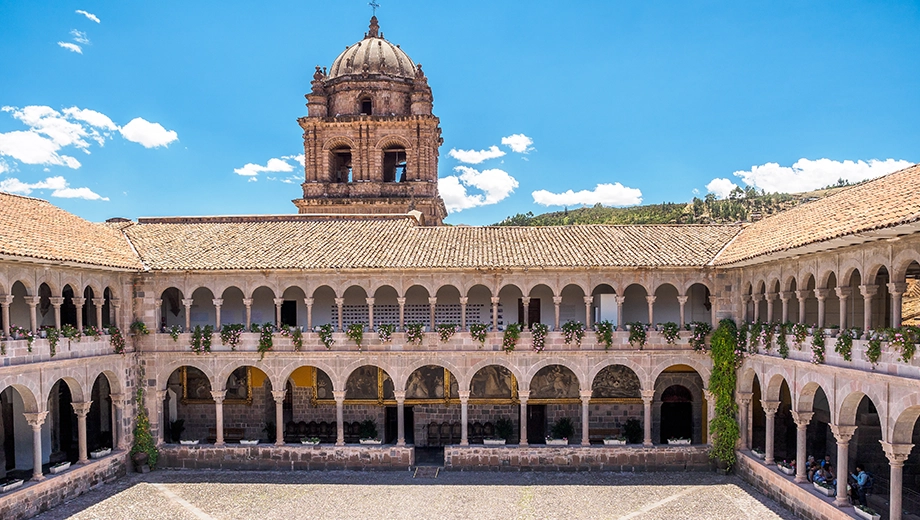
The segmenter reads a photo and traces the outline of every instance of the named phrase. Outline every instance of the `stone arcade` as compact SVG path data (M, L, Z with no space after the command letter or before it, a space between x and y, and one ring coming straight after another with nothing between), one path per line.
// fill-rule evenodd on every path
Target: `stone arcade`
M145 405L166 466L298 469L340 467L409 467L418 447L443 447L446 468L516 469L535 466L625 470L669 468L707 469L710 357L693 349L687 325L731 318L741 322L798 322L833 335L844 329L898 327L916 312L920 289L920 167L915 166L744 226L724 225L586 226L547 228L440 227L446 212L436 189L440 130L426 76L404 51L384 38L374 17L364 39L346 49L327 70L317 66L304 118L305 180L297 214L283 216L158 218L92 224L40 200L0 193L0 318L4 335L0 375L0 477L32 479L25 488L0 494L0 517L18 519L86 490L92 483L124 475L137 405L133 400L138 382L146 387ZM868 339L853 340L851 355L837 354L829 337L823 363L814 364L810 336L799 349L790 334L788 357L779 356L776 340L748 356L739 370L740 473L808 517L830 517L849 510L843 484L831 500L802 485L805 454L833 456L841 475L859 461L876 476L876 494L888 497L891 518L900 518L902 507L916 512L920 471L917 453L920 364L885 344L875 364L867 360ZM215 331L208 352L192 352L204 326L219 327L244 326L238 346L225 345ZM114 325L126 333L137 320L153 333L129 336L125 354L114 354L109 336L88 333ZM545 446L553 424L566 417L575 427L567 446ZM652 323L644 349L630 343L626 324ZM562 324L581 321L589 330L581 343L564 341ZM384 446L358 446L365 420L375 423ZM516 322L523 328L514 352L502 351L503 334ZM512 425L507 446L485 446L502 421ZM608 319L616 326L610 346L599 342L592 328ZM778 459L798 460L799 474L786 478L773 466ZM638 424L634 445L604 446L604 438L625 435ZM53 347L51 338L22 339L46 326L65 331ZM682 327L672 344L653 325L670 321ZM542 351L532 348L537 323L549 326ZM471 337L471 325L489 326L483 343ZM76 468L50 476L51 466L67 460ZM300 445L307 436L321 439L318 447ZM690 446L667 446L675 438L690 439ZM376 330L395 327L388 342ZM763 449L763 462L752 457L750 448ZM247 439L264 441L255 447L238 444ZM200 441L196 446L179 445L177 439ZM420 341L409 339L421 327Z

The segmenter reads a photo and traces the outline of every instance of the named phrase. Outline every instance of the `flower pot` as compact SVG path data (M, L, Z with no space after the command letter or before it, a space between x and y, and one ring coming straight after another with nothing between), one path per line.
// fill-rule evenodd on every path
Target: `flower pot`
M0 493L4 493L20 487L22 486L24 481L21 479L15 479L11 480L4 481L0 486Z
M484 439L484 445L505 445L507 440L503 439Z
M547 438L545 441L546 445L568 445L569 442L568 439L551 439Z
M690 439L668 439L668 444L671 445L690 445L691 443Z
M858 507L854 507L854 511L858 517L863 518L867 520L880 520L880 514L871 514L866 512L862 510Z
M51 474L57 474L61 473L65 471L71 467L71 462L61 462L50 467L49 470Z
M626 444L626 440L618 439L604 439L603 441L605 445L624 445Z
M135 470L140 473L146 473L150 471L148 464L149 454L140 450L139 452L134 453L131 457Z
M97 451L90 452L90 456L92 459L96 459L101 458L110 454L112 450L111 448L104 448L106 449L95 450Z
M753 455L757 458L763 460L765 459L765 454L766 453L755 450L751 450L752 455Z
M304 445L312 446L316 446L319 445L319 441L313 441L302 439L301 442Z
M180 440L180 444L183 445L197 445L199 444L199 440Z
M360 439L360 444L365 445L379 445L383 442L379 439Z
M787 475L794 475L795 473L795 469L791 467L781 466L777 466L779 470L783 473Z
M831 497L836 495L835 489L831 488L827 488L813 481L813 487L820 493L826 496Z
M259 440L252 440L242 439L238 442L242 445L255 445L259 444Z

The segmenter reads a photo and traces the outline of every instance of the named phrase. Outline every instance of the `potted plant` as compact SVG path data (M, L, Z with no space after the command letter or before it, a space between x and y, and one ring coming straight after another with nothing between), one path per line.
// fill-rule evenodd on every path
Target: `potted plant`
M785 461L786 460L777 462L777 466L780 471L787 475L795 475L795 469L789 462Z
M836 496L836 490L832 485L825 482L812 482L814 488L820 493L826 496L831 497Z
M761 460L765 459L765 451L761 448L752 448L751 453L757 458L761 459Z
M669 438L668 440L668 444L671 445L690 445L691 443L691 439L687 438L677 437L675 438Z
M90 452L90 458L94 459L98 459L111 454L112 450L111 448L102 447L96 450Z
M65 471L71 467L71 461L65 461L53 465L49 468L50 474L57 474L61 473Z
M375 422L371 419L367 419L360 423L359 432L359 440L360 444L371 445L377 445L381 444L381 439L379 438Z
M854 509L855 513L860 517L869 520L879 520L881 516L872 509L867 506L861 505L856 505Z
M627 442L627 438L622 435L614 437L609 436L605 437L603 441L605 445L625 445Z
M259 444L259 440L257 439L242 439L238 442L242 445L255 445Z
M504 444L511 440L513 433L513 423L508 417L502 417L495 421L495 438L500 439L503 445Z
M4 493L12 490L22 486L24 481L21 479L9 477L8 478L0 480L0 493Z
M181 440L179 441L181 445L198 445L200 440L196 439L194 440Z
M320 442L320 439L317 437L304 437L300 439L300 440L303 445L317 446Z
M550 431L551 435L546 437L546 445L568 445L568 439L574 435L574 426L571 420L566 417L564 417L557 420L552 426Z
M623 432L629 444L637 444L643 442L644 431L641 422L635 418L631 418L624 423Z

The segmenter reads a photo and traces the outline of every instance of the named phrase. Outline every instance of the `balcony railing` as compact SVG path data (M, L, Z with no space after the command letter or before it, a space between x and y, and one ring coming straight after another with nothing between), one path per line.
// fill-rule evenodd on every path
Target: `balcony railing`
M48 339L36 338L32 343L30 352L27 340L23 339L17 340L7 339L1 340L6 354L0 354L0 366L18 365L67 359L82 358L115 354L110 342L110 336L102 335L97 339L86 335L77 340L72 340L64 337L60 338L55 349L55 355L51 356L51 346Z
M869 344L869 340L853 340L849 361L835 351L836 337L829 336L825 337L824 360L823 364L831 366L911 378L920 379L920 356L915 355L908 363L900 360L900 352L890 347L888 342L882 342L881 355L877 363L873 365L866 356L866 351ZM787 359L812 363L814 357L812 343L813 335L808 335L800 347L796 346L793 335L786 336L788 348L788 354ZM772 347L768 350L762 347L758 347L758 354L774 357L781 358L775 338Z

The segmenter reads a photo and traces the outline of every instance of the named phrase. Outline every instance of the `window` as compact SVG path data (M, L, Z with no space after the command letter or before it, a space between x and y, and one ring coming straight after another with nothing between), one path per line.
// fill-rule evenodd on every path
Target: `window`
M347 147L341 147L330 151L330 176L331 182L340 183L353 182L352 161L351 149Z
M372 109L373 107L372 101L370 97L363 97L360 102L360 111L361 115L372 115L373 111Z
M395 147L384 150L383 165L383 182L405 182L407 173L406 152L404 148L398 147Z

